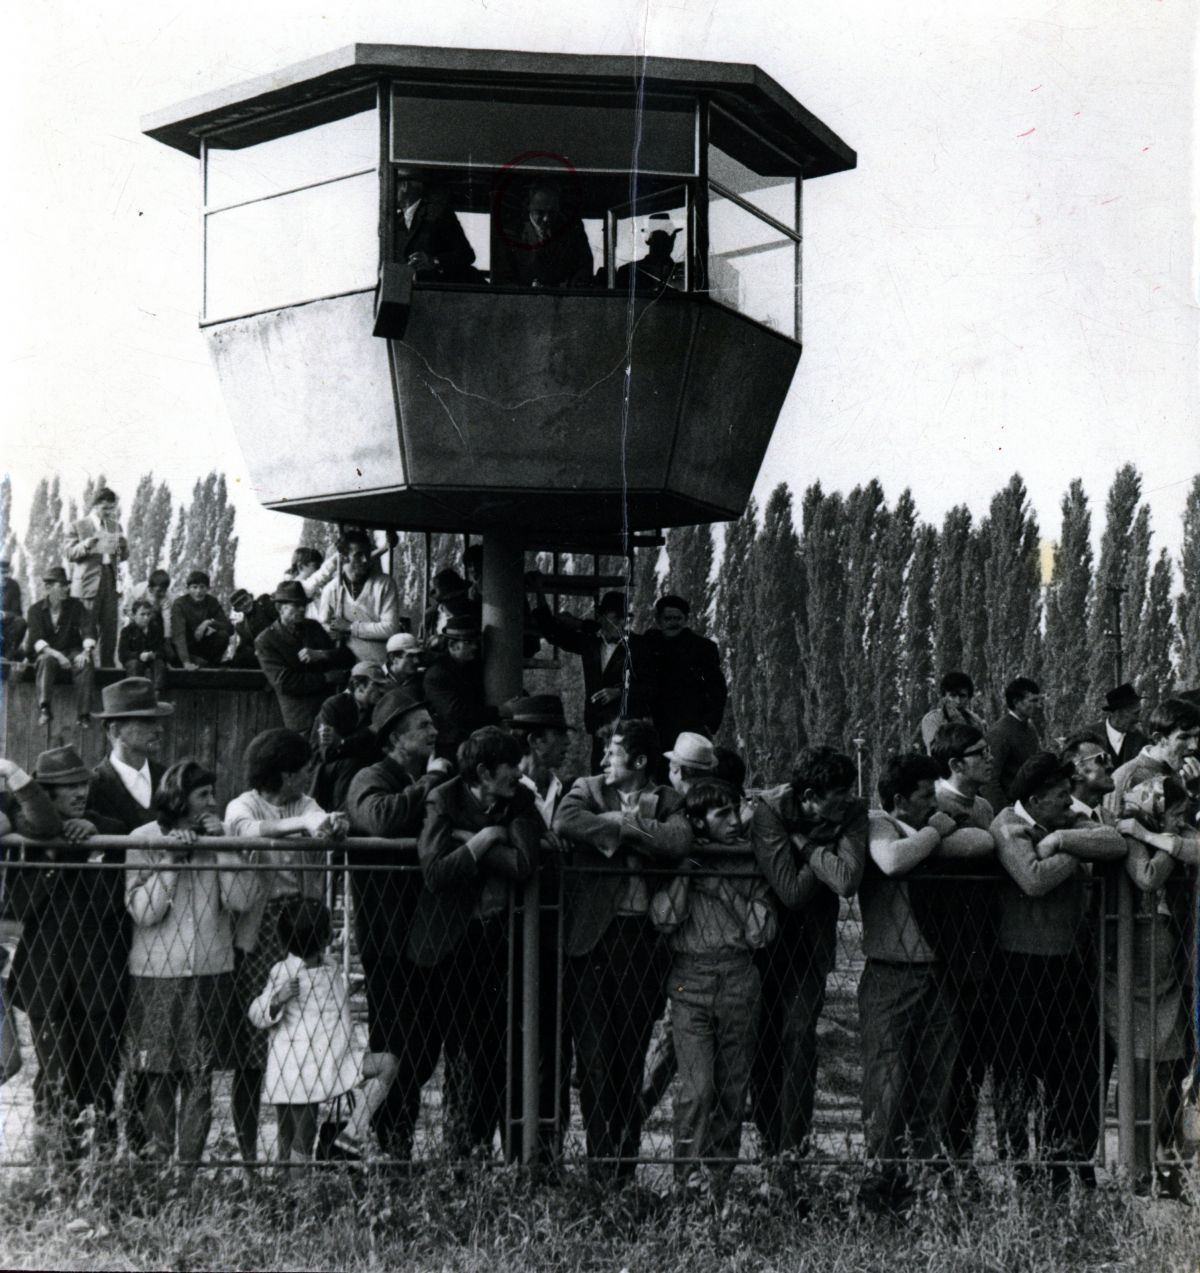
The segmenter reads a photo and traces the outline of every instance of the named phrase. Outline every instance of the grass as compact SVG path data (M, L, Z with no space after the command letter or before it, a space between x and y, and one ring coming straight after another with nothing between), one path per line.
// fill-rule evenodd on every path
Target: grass
M847 1171L812 1172L810 1213L803 1217L756 1191L752 1172L736 1179L723 1217L701 1205L681 1206L646 1190L602 1191L574 1172L561 1185L534 1187L519 1173L500 1169L459 1172L434 1164L410 1179L378 1174L357 1181L315 1172L291 1195L267 1181L247 1189L233 1173L203 1172L189 1189L167 1190L118 1167L73 1180L49 1168L10 1177L0 1201L0 1261L6 1268L133 1269L300 1269L461 1270L465 1273L588 1272L815 1271L922 1270L931 1273L1021 1273L1038 1270L1097 1270L1195 1273L1200 1264L1200 1226L1191 1207L1134 1199L1114 1189L1072 1194L1058 1203L997 1173L969 1205L951 1195L927 1197L901 1221L859 1212L853 1201L857 1180Z

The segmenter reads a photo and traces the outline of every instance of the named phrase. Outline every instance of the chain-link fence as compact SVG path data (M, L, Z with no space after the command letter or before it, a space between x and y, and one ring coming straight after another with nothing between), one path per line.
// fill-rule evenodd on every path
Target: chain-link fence
M1120 864L1083 876L1044 929L1012 923L1011 908L1031 904L997 868L886 876L870 867L858 895L785 911L773 905L751 853L697 848L685 873L577 866L547 848L535 879L520 887L492 875L468 891L424 882L413 841L205 839L195 843L99 836L73 845L7 842L5 1043L19 1042L23 1064L0 1089L0 1167L98 1152L213 1164L432 1159L539 1162L619 1178L650 1171L656 1180L720 1189L735 1165L760 1172L764 1188L788 1188L807 1165L861 1163L867 1183L891 1198L917 1171L994 1164L1078 1174L1115 1161L1133 1173L1178 1152L1181 1081L1194 1063L1195 880L1179 870L1163 889L1137 891ZM601 891L612 913L603 924L587 919L586 898Z

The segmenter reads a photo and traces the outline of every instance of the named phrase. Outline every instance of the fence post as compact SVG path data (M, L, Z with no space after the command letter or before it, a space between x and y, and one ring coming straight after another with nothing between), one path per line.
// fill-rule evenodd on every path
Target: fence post
M536 871L524 885L523 931L522 1038L522 1130L521 1161L525 1167L533 1166L537 1158L540 1124L540 1072L539 1005L540 983L539 949L540 943L540 881Z
M1118 1029L1116 1061L1118 1080L1117 1117L1118 1125L1118 1164L1129 1183L1135 1178L1136 1114L1133 1002L1134 901L1132 882L1122 870L1116 874L1117 902L1117 1007Z

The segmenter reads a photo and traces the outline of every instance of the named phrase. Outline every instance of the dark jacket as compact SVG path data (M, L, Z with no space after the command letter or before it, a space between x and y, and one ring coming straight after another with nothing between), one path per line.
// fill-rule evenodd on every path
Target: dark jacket
M453 760L456 756L457 748L475 730L498 721L498 710L485 702L482 659L464 664L445 654L435 660L425 672L424 691L438 729L437 754Z
M355 700L351 691L347 690L330 696L324 702L313 725L311 743L315 764L314 778L310 793L323 809L333 810L342 808L351 780L359 770L381 759L383 753L377 736L370 728L371 709L361 707ZM332 728L337 736L331 744L321 747L318 740L318 729L322 723Z
M307 735L324 701L354 662L353 652L346 645L336 645L321 624L314 620L302 619L293 633L278 620L259 635L254 645L263 672L276 693L285 727ZM334 651L333 662L310 664L300 661L299 652L303 648Z
M6 616L10 615L21 616L23 612L23 604L21 588L16 579L9 577L3 581L2 604L0 608Z
M22 923L22 932L11 974L18 1004L34 1019L52 1018L60 1008L64 984L84 989L97 1015L120 1014L129 942L129 926L125 905L125 879L122 870L70 870L70 866L88 862L94 854L86 841L50 851L34 842L24 845L25 863L59 862L67 869L11 869L12 912ZM124 825L88 810L85 815L103 835L124 835ZM97 850L99 861L119 866L125 857L122 849ZM32 837L35 825L18 810L15 829Z
M64 654L71 655L77 654L82 650L85 639L96 640L97 632L91 612L77 598L69 597L63 601L57 625L53 622L48 599L43 599L30 606L27 617L28 629L26 641L30 657L36 657L36 646L39 641L44 641L53 648Z
M1007 709L1003 716L991 726L986 735L992 758L992 779L981 793L996 810L1001 810L1011 803L1008 789L1023 762L1041 750L1039 735L1033 725L1018 719Z
M102 818L109 819L121 826L120 834L127 834L155 818L153 807L144 808L130 795L107 757L94 768L88 803L89 817L92 811ZM153 760L149 760L152 797L156 794L166 769Z
M492 902L502 907L507 900L510 881L527 880L534 871L544 826L531 790L519 784L512 799L487 809L476 799L465 780L457 776L430 793L418 847L422 875L426 886L418 899L408 943L408 956L421 967L436 966L459 946L474 912L481 908L486 915ZM492 825L508 827L508 843L494 848L478 860L454 832L474 833ZM458 986L459 993L479 992L483 987Z
M584 727L591 735L620 716L637 717L652 714L650 654L643 636L631 634L615 648L611 658L602 666L604 647L598 623L555 616L548 606L539 606L534 613L540 633L553 646L580 656L584 683ZM607 688L618 688L624 691L622 698L608 704L594 704L591 700L593 694Z
M9 827L0 829L6 831L15 827L19 811L28 829L27 834L40 839L48 839L58 835L62 826L60 816L44 789L34 779L17 791L5 790L0 792L0 818L6 819ZM19 856L19 846L0 844L0 916L8 915L10 900L7 893L4 866L5 861L10 858L14 860Z
M654 629L643 635L651 662L653 681L653 718L664 748L669 748L680 732L693 731L712 737L718 732L728 695L717 644L685 628L678 636L667 639L660 630Z
M861 884L868 852L868 819L865 804L855 799L839 823L810 819L803 811L790 783L762 793L755 802L751 840L756 859L780 904L779 942L819 950L832 965L840 900L852 896Z
M399 958L405 950L417 902L424 887L419 868L415 842L424 824L426 800L431 792L449 779L441 772L413 777L401 764L388 756L358 772L350 782L345 807L355 834L377 837L413 839L413 849L392 853L356 847L352 837L346 843L347 861L354 866L400 865L410 869L350 872L356 934L365 959Z
M233 624L233 631L239 640L232 660L233 666L254 668L259 666L255 648L257 637L277 620L277 612L272 598L265 593L254 599L242 614L242 619Z
M601 868L624 856L626 865L673 866L682 860L693 840L692 828L682 810L682 800L671 788L652 784L644 788L637 812L626 814L622 827L601 819L598 815L622 810L619 793L599 775L578 779L560 802L554 820L553 830L568 841L570 866L585 868L581 871L564 870L562 883L566 954L574 956L587 954L599 941L616 915L630 872L594 873L587 868ZM651 893L659 881L648 881Z
M1109 740L1105 718L1089 726L1085 732L1092 734L1102 742L1113 763L1114 769L1126 764L1137 756L1145 746L1149 744L1150 739L1135 726L1125 733L1119 753L1114 751Z
M475 259L475 254L454 211L448 207L444 199L435 194L422 199L416 210L412 226L406 227L403 216L398 216L395 228L395 260L404 263L413 253L424 252L437 259L438 265L432 272L420 272L418 279L452 282L470 281L473 275L471 267Z
M587 288L594 282L592 253L582 221L577 217L562 220L545 242L539 243L532 225L524 217L515 232L509 231L494 239L492 257L492 283L559 288Z
M168 652L160 621L156 629L153 616L147 629L143 630L135 623L131 622L122 628L118 639L117 652L117 663L123 667L131 661L138 660L142 653L149 652L158 658L167 659ZM147 670L138 675L150 675Z
M179 597L172 603L171 616L172 639L180 662L189 662L195 645L194 631L204 620L211 620L215 626L209 637L223 637L226 642L232 633L232 625L216 597L209 593L198 603L188 594Z

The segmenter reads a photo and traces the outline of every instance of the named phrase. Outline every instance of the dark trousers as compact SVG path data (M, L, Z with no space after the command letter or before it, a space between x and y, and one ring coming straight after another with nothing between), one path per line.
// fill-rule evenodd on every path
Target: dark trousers
M19 660L22 656L22 647L27 631L27 622L23 617L14 613L4 612L0 624L0 657L12 661Z
M116 651L118 631L118 598L115 567L102 565L100 572L98 590L95 596L82 602L91 613L97 629L100 663L104 667L116 666Z
M418 966L399 953L362 947L368 1015L369 1048L373 1052L387 1052L397 1057L397 1074L372 1122L382 1150L390 1157L411 1158L422 1087L435 1073L447 1025L439 1000L440 983L435 971Z
M762 977L762 999L757 1044L751 1077L754 1117L766 1154L806 1153L812 1124L817 1075L817 1023L824 1004L826 979L834 964L834 943L809 929L789 924L776 941L756 956Z
M59 665L50 650L44 650L36 657L35 686L38 705L48 710L52 702L53 688L57 680ZM94 666L89 656L81 668L72 667L71 673L75 694L75 713L80 717L90 714L93 706L94 682ZM68 658L74 659L81 651L76 650L65 652Z
M1098 1021L1095 978L1080 956L1041 956L1002 952L998 956L992 1007L997 1029L995 1063L998 1138L1002 1155L1017 1160L1029 1157L1029 1114L1034 1112L1033 1157L1055 1161L1089 1158L1095 1151L1099 1094Z
M986 981L963 979L955 982L952 993L957 1009L959 1044L951 1077L946 1126L949 1148L956 1159L968 1159L972 1156L981 1089L993 1061L995 1036L991 1019L995 1010Z
M125 674L130 677L144 677L152 680L156 692L161 693L165 686L167 664L165 659L156 656L150 664L136 658L127 660L124 665Z
M936 964L892 964L868 959L858 987L863 1063L862 1096L865 1147L868 1159L882 1163L884 1175L898 1175L898 1159L933 1160L943 1155L946 1139L945 1125L952 1072L958 1048L957 1029L946 971Z
M711 1168L719 1188L727 1182L740 1147L743 1117L759 1007L760 977L748 953L729 952L713 957L677 956L671 965L668 982L671 1005L671 1027L681 1084L674 1104L674 1153L679 1160L713 1158L728 1160ZM685 1161L677 1166L676 1175L684 1183L695 1170L694 1164Z
M508 967L508 938L506 918L472 919L458 947L433 970L438 1019L445 1022L445 1087L443 1093L447 1143L452 1159L466 1159L475 1150L490 1155L496 1133L504 1129L507 1070Z
M199 640L189 636L187 643L189 661L202 667L220 664L229 642L229 636L210 632Z
M39 1068L34 1080L34 1108L40 1126L64 1137L64 1149L71 1153L77 1148L75 1118L86 1106L94 1106L96 1135L111 1142L115 1139L115 1088L119 1065L119 1024L113 1023L114 1006L91 1003L47 1017L30 1017L30 1027Z
M670 965L670 950L646 917L616 917L590 952L568 959L568 988L570 1025L580 1068L580 1105L590 1159L636 1159L639 1153L642 1119L640 1096L644 1062L653 1027L664 1006L666 980ZM628 1161L598 1167L599 1175L629 1179L636 1173L636 1162Z

